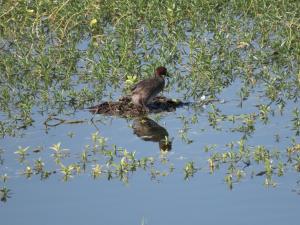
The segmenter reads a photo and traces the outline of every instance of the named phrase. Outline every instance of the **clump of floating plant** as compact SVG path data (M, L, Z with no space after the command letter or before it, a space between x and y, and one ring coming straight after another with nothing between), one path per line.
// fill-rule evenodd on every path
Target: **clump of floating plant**
M189 178L194 176L194 175L199 169L196 168L193 161L189 161L191 162L187 162L184 167L184 179L187 180Z
M91 171L91 174L94 179L98 178L101 174L102 173L102 169L100 164L95 164L97 165L94 165Z
M53 144L50 148L55 152L52 155L55 160L56 163L58 164L62 161L60 160L69 156L69 154L68 149L65 149L61 147L61 143L60 142L56 144Z
M74 164L66 165L60 164L60 171L63 175L63 179L64 181L68 181L69 179L73 177L73 175L75 172L76 166Z
M267 186L276 186L277 184L273 177L275 176L279 177L284 175L287 169L288 165L293 165L293 166L297 172L299 168L299 158L298 143L287 149L287 155L275 149L271 150L267 149L266 147L261 145L255 146L248 146L245 141L245 139L241 139L241 140L235 143L230 143L226 146L230 148L228 151L216 152L217 148L209 151L205 150L206 152L210 152L210 156L208 159L208 168L210 173L214 173L221 168L226 168L226 174L224 179L230 189L233 189L233 184L241 181L244 177L248 175L255 176L265 176L264 184ZM288 164L284 162L288 159ZM210 150L210 147L205 148ZM258 166L253 166L256 164Z
M13 152L19 156L19 160L18 158L19 162L23 163L22 162L26 159L24 158L29 155L27 151L29 148L29 146L24 148L20 146L19 146L17 151Z
M5 202L11 197L11 191L6 185L9 178L7 174L3 174L5 175L1 175L0 178L1 183L3 183L1 188L0 189L0 201Z
M41 180L46 179L51 175L56 174L62 174L62 180L67 181L76 176L76 175L90 173L93 179L104 177L110 180L115 178L120 179L123 183L128 183L129 176L140 169L144 171L150 170L151 179L157 179L161 176L166 176L174 170L173 166L168 164L167 152L161 154L158 160L152 157L147 157L137 158L135 152L131 152L126 149L113 144L111 147L107 145L107 139L101 136L99 132L91 133L91 143L84 145L83 149L79 156L71 155L69 149L63 148L61 142L59 142L50 146L51 152L42 152L48 154L53 157L54 162L52 170L46 169L45 163L40 156L41 151L36 151L35 155L31 155L26 162L24 159L22 162L25 166L20 174L30 179L33 176L40 176ZM160 171L155 166L156 162L158 167L160 163L169 167L168 171ZM30 147L25 148L19 147L18 155L25 156L29 148ZM49 161L48 166L52 164ZM39 158L34 159L35 156Z
M295 130L295 135L298 136L300 135L300 112L298 108L296 108L293 110L293 114L294 118L292 119L293 127L294 132Z
M194 141L192 140L188 137L188 131L191 129L190 124L190 119L186 117L183 115L179 115L178 118L180 119L182 123L182 127L178 132L180 137L185 143L190 144ZM194 119L193 118L195 117L192 117L191 119L191 123Z

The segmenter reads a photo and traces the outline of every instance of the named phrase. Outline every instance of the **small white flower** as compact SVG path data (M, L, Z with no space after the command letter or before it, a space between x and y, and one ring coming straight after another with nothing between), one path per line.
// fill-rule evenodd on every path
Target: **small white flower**
M206 99L206 96L204 95L202 95L200 99L201 101L202 99L202 101Z

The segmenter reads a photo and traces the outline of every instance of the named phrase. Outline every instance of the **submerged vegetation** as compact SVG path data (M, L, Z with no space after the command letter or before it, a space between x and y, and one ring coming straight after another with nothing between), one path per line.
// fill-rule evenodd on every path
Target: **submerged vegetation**
M18 136L37 123L35 118L42 118L47 130L51 121L56 120L57 124L85 123L90 120L70 121L61 119L105 100L125 95L132 84L152 73L157 65L165 65L172 75L168 82L167 92L174 93L183 100L199 102L206 96L218 100L204 107L191 107L194 112L176 116L182 125L177 134L187 146L194 142L190 131L197 126L203 113L211 129L215 132L226 132L240 135L238 139L223 146L213 143L204 147L208 159L200 162L196 159L189 160L180 168L170 160L167 152L162 152L162 157L137 158L135 153L115 146L109 148L105 138L96 133L92 134L91 141L74 161L69 150L62 147L64 142L47 146L32 148L32 143L14 150L23 169L20 173L28 178L38 174L43 180L55 174L61 174L65 182L77 174L89 173L94 180L104 176L108 179L118 178L127 183L129 176L139 169L149 171L152 179L181 170L187 180L202 170L211 174L220 169L225 172L224 180L230 188L245 177L264 176L266 185L276 186L275 176L281 177L291 168L296 171L300 171L299 139L300 131L299 99L300 95L300 2L295 0L263 1L230 0L198 1L118 0L108 1L104 0L24 1L0 1L0 135L5 141L8 136ZM275 143L279 142L288 135L283 147L276 149L272 144L265 146L251 139L263 126L275 125L274 117L279 120L285 116L290 118L283 133L273 130ZM1 174L0 198L5 202L10 196L8 174ZM236 88L230 99L223 99L221 94L234 84ZM39 154L47 148L52 151L46 158L32 156L32 152ZM7 151L0 150L0 167ZM237 98L239 102L232 107L232 100ZM70 139L77 132L69 132Z

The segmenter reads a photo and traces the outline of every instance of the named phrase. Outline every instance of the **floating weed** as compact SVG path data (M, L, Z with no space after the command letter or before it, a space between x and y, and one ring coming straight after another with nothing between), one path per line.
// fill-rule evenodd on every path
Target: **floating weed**
M24 158L30 154L27 153L27 149L28 151L29 147L22 148L24 147L19 146L17 151L13 152L19 156L19 162L23 163L22 162L26 159Z
M91 174L93 178L94 179L98 178L101 174L102 173L102 169L100 165L99 164L95 164L97 165L94 165L92 169Z
M49 148L55 151L57 153L68 150L66 149L62 149L61 147L61 143L60 142L56 144L54 144Z
M0 165L3 165L4 164L4 160L3 156L5 151L4 150L0 148Z
M284 164L281 162L279 162L277 166L278 166L277 170L277 174L279 177L284 175Z
M42 174L44 171L44 165L45 165L43 161L41 159L37 159L36 161L35 159L34 166L34 170L36 173L37 174Z
M85 164L88 162L88 154L87 150L84 150L81 154L81 162Z
M64 149L61 147L61 143L60 142L56 144L54 144L49 148L52 149L54 152L55 153L51 155L54 157L56 163L59 164L61 163L61 159L65 158L69 156L68 149Z
M195 173L196 173L198 169L195 168L194 163L193 161L189 161L191 162L187 162L184 167L184 178L186 181L189 177L193 177Z
M206 145L204 146L204 150L205 152L214 151L216 149L217 145L215 144L211 145Z
M93 144L92 150L95 154L98 151L104 150L107 145L106 146L107 140L107 138L101 136L98 131L94 133L92 133L91 137Z
M88 156L90 145L86 145L83 151L80 155L80 162L76 163L72 163L65 165L60 162L58 169L53 169L52 172L45 170L45 164L41 158L36 159L33 166L27 165L25 169L22 173L26 178L30 178L34 175L40 175L42 179L46 179L56 171L60 171L63 176L63 180L67 181L71 178L82 173L90 173L92 178L96 179L104 174L106 174L108 180L114 179L118 179L126 184L129 182L129 176L140 169L150 171L150 178L159 181L160 177L168 176L173 172L175 168L174 164L170 161L168 152L161 152L157 158L151 157L145 157L138 159L135 151L129 151L114 144L110 150L106 147L97 153L91 161ZM277 177L283 176L287 165L281 162L284 157L281 152L275 149L271 151L264 146L260 145L253 147L248 146L245 138L238 141L229 143L225 145L228 151L216 152L218 145L207 145L204 152L209 152L210 156L207 161L210 173L215 173L217 169L225 167L226 173L224 180L231 190L234 183L241 182L246 175L246 169L254 161L263 165L263 170L255 175L265 177L264 185L269 186L276 186L276 182L273 179L273 175L277 173ZM290 160L288 163L294 167L296 171L300 171L300 149L293 138L293 145L287 149L286 154ZM184 179L189 179L193 177L196 172L201 171L195 165L195 161L187 161L183 168ZM60 153L64 151L59 142L50 147L56 153ZM94 166L87 167L91 162ZM164 165L166 169L162 168ZM97 142L97 138L94 140Z
M269 106L262 104L258 106L259 108L259 118L266 124L268 122L269 118L269 114L271 109L270 110L270 106Z
M31 167L30 166L26 166L25 170L21 173L27 178L29 178L33 175L33 171Z
M226 175L224 179L226 183L227 184L229 189L232 190L233 186L233 178L232 174L227 174L229 175Z
M271 187L269 186L273 187L276 187L277 185L277 183L273 181L271 177L266 177L264 183L264 185L267 187Z
M73 175L75 167L74 164L72 164L65 166L62 164L60 164L60 171L63 175L63 180L65 181L67 181L74 176L71 175Z
M172 173L175 169L175 167L173 163L172 162L169 166L169 173Z
M300 144L295 144L292 146L287 148L288 157L289 156L290 156L295 153L300 153Z
M232 131L236 131L244 133L243 139L245 139L251 135L255 130L255 116L254 114L244 115L243 118L242 125L239 126L230 130Z
M294 118L292 120L293 128L291 128L295 131L295 135L298 136L300 135L300 112L298 108L296 108L293 110L293 114Z
M67 133L67 136L71 138L73 138L75 135L75 133L71 131Z
M208 119L210 126L211 126L215 129L218 130L222 130L220 129L222 128L218 127L218 124L226 118L226 116L222 115L220 110L218 108L217 109L215 105L211 105L211 110L213 111L208 112Z
M11 191L10 189L6 187L2 187L0 190L0 200L3 202L7 202L8 198L12 197L11 196Z
M245 177L246 174L245 173L243 170L237 169L236 173L237 181L238 182L240 182L243 177Z
M101 137L98 131L95 132L91 134L91 138L94 144L95 143L96 143L99 138Z
M269 151L263 146L257 146L254 150L254 160L257 162L263 161L264 162L270 158Z
M0 178L3 183L6 183L8 181L9 177L7 174L3 174L5 175L1 175Z

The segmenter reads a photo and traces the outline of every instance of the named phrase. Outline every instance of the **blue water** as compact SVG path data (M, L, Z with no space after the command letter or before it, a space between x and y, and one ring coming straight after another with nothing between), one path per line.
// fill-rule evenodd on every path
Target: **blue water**
M264 188L259 180L244 181L230 192L220 181L221 177L201 174L187 182L177 175L168 177L159 183L151 181L146 174L142 173L133 177L128 185L124 185L117 181L95 180L83 176L66 183L62 182L57 179L51 179L44 182L35 179L28 181L21 179L14 180L11 185L14 189L14 197L1 207L1 220L8 224L70 224L125 224L152 224L221 224L270 224L298 224L299 197L290 191L290 186L286 185L275 188ZM286 177L281 181L289 183L289 179L294 179L293 175Z
M217 131L210 127L207 119L211 106L206 104L197 115L198 122L190 125L187 135L193 142L188 145L180 136L180 131L183 127L183 121L178 117L191 118L195 111L187 107L181 108L174 112L161 114L158 120L157 115L150 115L158 124L166 129L172 142L172 148L169 153L161 154L157 142L145 141L135 135L132 128L133 120L98 115L94 117L96 128L90 121L92 115L85 111L80 111L69 117L61 116L62 118L86 120L85 123L52 127L46 132L43 123L46 117L36 114L35 126L28 128L23 137L7 137L0 140L0 147L5 150L3 154L4 164L0 167L2 175L6 173L10 177L6 185L11 191L11 196L6 203L0 203L1 224L13 225L20 224L107 224L174 224L274 224L298 224L298 213L300 209L300 198L294 190L300 177L291 167L282 177L274 177L277 187L264 187L264 177L251 176L252 171L259 172L253 164L246 172L246 176L230 190L224 180L227 166L222 167L213 174L209 173L207 160L211 153L204 153L204 147L208 145L217 144L217 151L229 150L224 146L229 142L241 140L242 134L238 132L233 132L229 130L237 125L229 122L220 122L221 131ZM106 138L108 146L115 144L126 149L131 152L135 150L137 158L152 156L159 162L160 158L164 157L169 160L166 165L159 165L158 169L162 171L168 171L170 163L174 165L174 171L167 176L159 176L155 179L151 179L150 171L139 170L129 176L128 185L116 179L108 181L105 175L93 181L89 172L76 175L67 182L63 182L62 175L58 172L50 176L48 180L41 181L38 175L27 179L20 175L21 171L28 165L33 165L33 160L40 158L44 160L46 169L57 169L51 156L53 152L49 147L62 141L62 147L69 149L70 157L64 162L78 162L85 145L90 143L91 134L97 131ZM280 116L275 108L275 116L270 118L269 123L265 125L257 119L255 132L248 140L247 144L251 146L264 145L271 149L275 148L283 152L291 143L290 137L294 134L290 126L291 112L297 105L290 102L285 109L284 116ZM236 114L256 112L256 105L259 97L255 94L245 102L242 108L239 107L239 100L235 93L240 84L236 82L219 96L220 100L226 100L217 104L224 114ZM201 169L191 178L184 180L183 170L185 163L192 160ZM18 156L14 153L19 147L31 146L28 156L22 165L17 161ZM44 148L40 153L33 153L32 149L40 145ZM280 142L276 143L274 137L275 133L280 135ZM70 138L67 132L74 132L74 137ZM92 168L90 163L87 168Z

